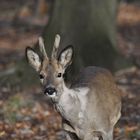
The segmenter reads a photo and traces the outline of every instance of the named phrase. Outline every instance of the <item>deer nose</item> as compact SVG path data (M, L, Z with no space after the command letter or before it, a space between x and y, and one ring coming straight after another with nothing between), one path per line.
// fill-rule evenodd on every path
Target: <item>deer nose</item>
M45 94L52 95L55 93L56 93L56 89L52 87L47 87L44 92Z

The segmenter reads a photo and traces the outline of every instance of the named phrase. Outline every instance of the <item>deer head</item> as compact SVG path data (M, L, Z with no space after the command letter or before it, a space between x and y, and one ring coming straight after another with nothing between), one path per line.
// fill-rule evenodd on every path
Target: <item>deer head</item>
M42 53L43 59L40 58L40 57L31 47L27 47L26 50L26 56L29 63L39 74L39 76L41 83L43 86L43 92L50 98L55 101L57 101L61 95L62 91L64 87L64 81L63 76L67 67L71 64L72 60L73 52L73 48L72 46L68 46L65 48L58 54L58 50L60 42L60 36L58 35L56 35L52 52L51 58L48 58L47 53L46 54L44 43L42 37L39 38L39 44L40 52Z

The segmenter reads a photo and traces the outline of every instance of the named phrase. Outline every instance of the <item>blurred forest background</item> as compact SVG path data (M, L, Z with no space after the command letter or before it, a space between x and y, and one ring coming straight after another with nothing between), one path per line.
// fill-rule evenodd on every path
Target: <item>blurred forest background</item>
M29 67L25 61L25 57L24 55L26 46L34 46L37 42L39 36L43 34L46 39L46 45L48 41L48 52L50 49L51 43L47 38L54 41L54 34L59 30L57 29L51 34L52 28L56 26L52 23L59 21L60 25L56 24L58 28L62 26L64 22L62 17L59 19L57 13L55 6L62 3L52 0L0 0L0 140L48 140L65 139L65 138L61 129L61 118L57 113L50 105L45 97L41 92L40 85L35 81L39 81L37 76L34 76L34 71ZM117 23L117 33L109 32L110 36L117 35L117 45L113 45L104 52L106 54L100 54L100 48L98 57L92 63L96 65L98 59L99 65L104 66L113 71L116 82L122 91L122 100L123 104L122 111L122 116L114 131L114 136L116 140L140 140L140 0L123 0L118 4L117 13L117 21L115 21L115 15L110 15L114 17L113 25ZM72 39L66 42L62 42L62 46L65 47L64 45L71 42L78 46L79 45L76 41L72 42L74 39L80 42L81 41L76 34L73 40L70 32L65 32L66 25L61 32L62 36L62 40L67 40L66 36ZM112 51L114 56L117 54L117 58L120 57L118 63L130 63L117 68L111 69L114 65L114 57L112 59ZM100 61L100 57L103 60L108 57L107 64L105 61ZM77 7L80 7L81 1L77 2ZM100 42L97 37L93 42ZM51 18L52 22L47 26ZM59 10L65 7L64 4ZM114 51L114 46L118 48ZM52 14L53 9L55 14ZM80 56L85 58L87 56ZM47 27L51 27L48 30ZM88 57L86 61L89 61ZM95 52L94 57L97 52ZM68 16L67 20L69 20Z

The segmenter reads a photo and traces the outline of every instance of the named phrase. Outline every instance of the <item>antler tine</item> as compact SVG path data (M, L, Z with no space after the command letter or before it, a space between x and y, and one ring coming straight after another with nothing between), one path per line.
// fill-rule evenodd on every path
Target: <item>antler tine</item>
M47 57L47 54L45 48L44 42L42 37L39 37L39 46L40 52L44 55L42 56Z
M53 48L52 53L52 58L55 59L56 59L57 55L58 48L60 43L60 35L58 34L56 34Z

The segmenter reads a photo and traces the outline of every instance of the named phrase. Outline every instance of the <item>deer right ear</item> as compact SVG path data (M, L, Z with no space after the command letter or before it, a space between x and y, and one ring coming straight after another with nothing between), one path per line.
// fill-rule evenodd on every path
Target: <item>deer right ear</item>
M29 64L37 71L39 71L39 70L41 66L41 61L38 54L30 47L27 47L26 50L26 57Z
M73 51L74 53L73 48L73 46L70 45L68 46L61 51L58 57L58 60L61 65L65 68L69 65L71 64L73 56Z

